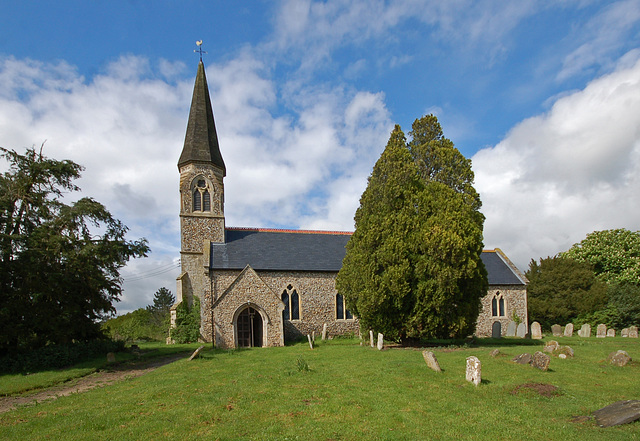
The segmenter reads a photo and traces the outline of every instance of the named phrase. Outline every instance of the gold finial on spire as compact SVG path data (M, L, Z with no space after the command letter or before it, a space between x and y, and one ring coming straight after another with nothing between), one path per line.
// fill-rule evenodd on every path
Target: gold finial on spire
M207 54L207 52L202 50L202 46L201 48L203 41L201 40L196 41L196 43L198 47L198 49L196 49L195 48L194 53L199 53L200 57L200 61L202 61L202 56L203 54Z

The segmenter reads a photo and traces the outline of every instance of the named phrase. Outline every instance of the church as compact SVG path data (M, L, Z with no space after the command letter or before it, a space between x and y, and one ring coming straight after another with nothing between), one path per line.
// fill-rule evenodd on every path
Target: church
M349 312L342 297L335 287L336 276L341 267L351 233L343 232L226 227L224 212L224 181L226 169L219 145L204 66L201 60L198 67L183 148L178 161L180 180L181 273L177 280L176 302L171 311L171 326L175 327L176 309L181 302L192 302L196 297L200 300L201 316L200 339L221 348L281 346L288 342L312 333L319 334L325 325L329 335L360 334L358 319ZM489 283L488 293L482 300L482 309L477 322L476 336L505 335L508 323L515 318L528 325L526 279L500 249L484 251L481 256L488 273Z

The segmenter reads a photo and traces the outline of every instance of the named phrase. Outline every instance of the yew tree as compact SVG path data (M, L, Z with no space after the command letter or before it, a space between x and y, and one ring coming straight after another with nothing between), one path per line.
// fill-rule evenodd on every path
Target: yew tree
M473 187L473 174L470 160L466 159L444 135L436 116L428 115L413 122L409 143L399 126L395 127L384 151L374 167L355 216L355 231L348 243L343 266L337 277L337 289L345 298L348 308L359 317L362 329L372 329L394 339L463 337L473 333L480 308L480 300L486 293L488 286L486 271L480 257L483 246L483 216L479 211L481 204L479 196Z

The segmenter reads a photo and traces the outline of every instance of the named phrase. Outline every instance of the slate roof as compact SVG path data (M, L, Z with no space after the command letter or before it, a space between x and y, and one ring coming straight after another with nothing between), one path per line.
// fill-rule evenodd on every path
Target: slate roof
M205 162L212 163L223 170L223 175L226 175L226 168L220 151L213 113L203 62L200 60L195 82L184 144L182 152L178 162L178 168L190 162Z
M250 229L226 228L226 243L222 244L211 243L210 269L233 269L240 270L249 265L255 270L288 271L317 271L338 272L346 252L345 247L352 234L347 232L330 232L295 230ZM500 249L484 251L481 256L487 270L490 285L523 285L527 282Z

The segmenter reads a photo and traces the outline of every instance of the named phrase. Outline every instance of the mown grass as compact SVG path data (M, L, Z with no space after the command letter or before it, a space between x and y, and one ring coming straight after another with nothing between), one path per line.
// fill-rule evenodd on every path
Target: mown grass
M194 361L181 360L143 376L100 389L9 412L0 416L0 439L108 439L335 440L441 440L462 439L481 440L564 439L627 440L640 439L640 423L602 429L592 420L572 422L574 416L590 415L592 411L622 399L640 399L640 363L633 362L622 368L606 364L607 354L622 348L634 358L640 357L640 343L633 338L583 339L575 337L556 339L575 348L575 358L564 360L553 358L548 372L512 363L510 359L524 352L533 352L541 347L519 344L511 340L484 341L481 346L456 348L448 347L433 348L444 372L437 373L427 369L419 349L394 349L379 351L360 345L356 339L321 343L312 351L305 343L286 347L223 351L209 349ZM478 388L465 381L465 358L476 355L482 361L483 383ZM515 387L527 383L543 383L558 387L557 394L546 398L526 388L514 394ZM488 353L499 347L501 354L493 359Z

